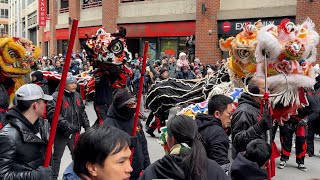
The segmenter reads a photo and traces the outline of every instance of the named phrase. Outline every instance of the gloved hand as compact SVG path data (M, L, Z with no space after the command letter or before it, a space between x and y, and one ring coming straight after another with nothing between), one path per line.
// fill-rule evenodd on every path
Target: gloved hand
M259 134L263 133L272 128L273 126L272 117L269 115L263 115L262 119L256 124L253 127L257 132Z
M37 169L38 175L39 173L39 179L41 180L45 180L43 179L47 180L51 180L52 178L52 168L50 167L46 168L42 166L41 166Z
M301 119L298 124L300 126L305 126L306 128L308 121L308 119Z
M75 125L72 124L68 124L68 129L69 133L73 134L80 131L78 129Z

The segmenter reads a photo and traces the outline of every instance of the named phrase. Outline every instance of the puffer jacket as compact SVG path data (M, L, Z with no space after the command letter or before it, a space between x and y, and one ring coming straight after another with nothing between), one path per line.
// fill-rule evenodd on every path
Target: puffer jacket
M80 131L82 126L86 131L90 126L89 121L87 115L85 111L85 106L79 93L78 92L72 93L65 91L64 90L63 102L62 100L62 105L59 117L57 129L57 133L64 135L66 137L70 137L70 135L74 133L72 128L76 128L79 133ZM48 101L47 106L47 113L48 119L51 123L53 117L57 99L58 93L59 92L56 92L52 94L54 100Z
M39 119L32 125L21 113L18 109L14 108L8 111L6 118L9 123L0 131L0 179L11 180L21 179L36 180L40 180L40 175L37 169L43 165L45 157L46 146L49 135L49 128L50 126L47 120ZM35 134L40 134L41 138L38 136Z
M255 125L262 116L260 113L260 104L253 99L250 95L246 93L242 93L241 97L239 98L238 103L239 104L232 117L231 123L232 133L232 145L233 143L232 155L233 159L237 157L235 156L240 152L245 151L246 147L246 146L251 140L258 139L262 139L266 140L266 133L260 134L256 133L252 126Z
M148 150L147 141L145 137L141 123L139 122L138 126L137 127L137 134L135 138L131 137L132 146L134 147L134 153L132 163L133 171L131 174L130 180L135 180L139 178L140 173L150 165L150 160ZM120 114L126 112L119 112L119 110L114 108L114 104L112 104L108 111L107 119L104 121L104 125L108 126L107 125L115 127L125 132L131 136L134 122L133 117L131 119L127 119Z

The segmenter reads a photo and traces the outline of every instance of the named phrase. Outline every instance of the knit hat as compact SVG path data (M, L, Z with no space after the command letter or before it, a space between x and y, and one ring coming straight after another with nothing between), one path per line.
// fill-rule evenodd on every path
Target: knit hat
M71 74L73 73L68 72L67 79L66 80L66 84L75 83L77 82L77 79Z
M182 52L179 54L179 58L180 60L181 56L186 56L186 53Z
M36 71L34 72L30 75L36 78L36 80L34 82L42 81L43 79L43 73L40 71Z
M134 96L131 95L127 90L123 89L122 90L118 90L115 95L113 102L114 106L119 109L125 105L131 102L134 102L135 100Z

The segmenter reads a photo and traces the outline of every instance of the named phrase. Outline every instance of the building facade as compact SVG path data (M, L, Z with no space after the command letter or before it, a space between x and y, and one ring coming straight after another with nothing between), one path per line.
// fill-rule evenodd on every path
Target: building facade
M318 27L320 23L320 19L317 15L316 10L320 8L320 2L311 0L258 0L244 0L240 1L228 0L150 0L146 1L132 0L59 0L47 1L47 7L48 19L45 27L39 27L37 40L37 44L41 46L43 55L56 54L66 52L71 24L71 19L80 19L74 51L80 51L82 42L95 33L98 28L103 27L109 32L114 32L120 27L125 27L127 30L127 42L129 49L132 53L138 53L142 54L142 48L145 41L149 41L150 46L148 55L152 59L157 59L163 54L168 54L178 56L179 52L186 51L186 36L195 35L196 39L196 56L202 61L206 63L213 63L228 55L222 53L218 45L219 38L226 38L239 33L246 22L254 22L261 19L264 24L274 23L278 23L284 18L288 18L295 22L300 23L307 17L311 18ZM24 15L28 14L31 11L26 11ZM30 27L24 27L25 30ZM31 37L29 34L25 37Z
M0 0L0 35L1 35L0 37L6 37L9 33L8 34L9 30L9 0Z

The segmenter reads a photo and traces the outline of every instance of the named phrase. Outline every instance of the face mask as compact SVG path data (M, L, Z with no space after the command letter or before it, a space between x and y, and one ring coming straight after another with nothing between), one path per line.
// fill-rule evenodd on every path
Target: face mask
M125 119L129 120L132 119L135 113L135 110L137 109L133 108L129 108L125 105L124 107L120 108L119 114L120 112L122 117L123 116Z

